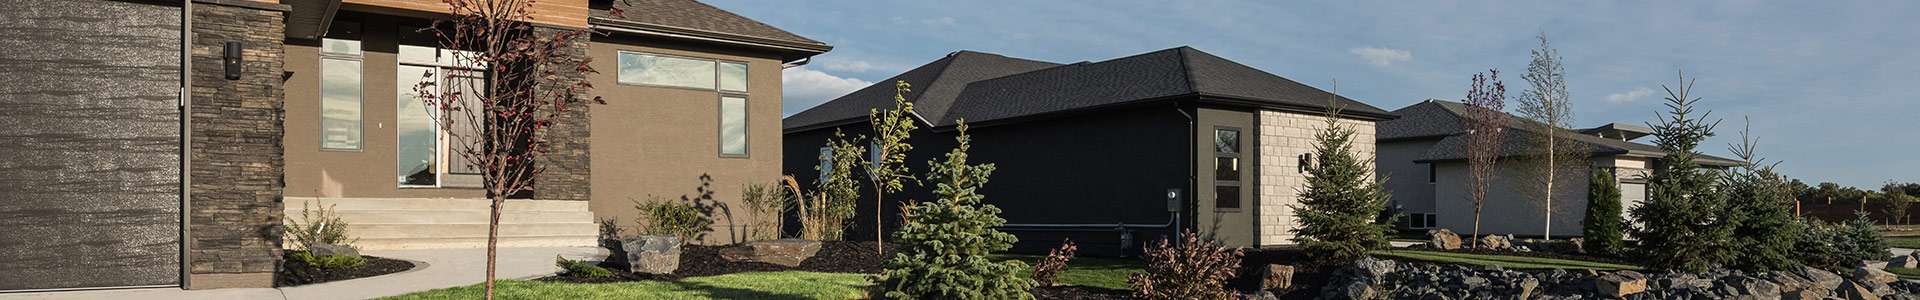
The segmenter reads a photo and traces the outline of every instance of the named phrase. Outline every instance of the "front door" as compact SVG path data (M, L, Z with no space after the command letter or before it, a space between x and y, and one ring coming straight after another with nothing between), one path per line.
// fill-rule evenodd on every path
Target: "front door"
M1197 189L1195 195L1196 221L1193 225L1204 239L1211 239L1229 246L1254 246L1257 242L1255 234L1255 216L1259 207L1255 200L1256 174L1253 167L1257 161L1255 137L1251 113L1202 108L1198 114L1200 121L1196 129Z

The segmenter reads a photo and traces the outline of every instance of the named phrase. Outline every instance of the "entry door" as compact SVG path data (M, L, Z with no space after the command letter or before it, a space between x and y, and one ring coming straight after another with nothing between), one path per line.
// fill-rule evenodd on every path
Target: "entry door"
M1197 179L1201 184L1196 195L1197 220L1195 226L1203 238L1213 240L1229 246L1252 246L1258 243L1254 235L1256 205L1254 200L1255 174L1251 168L1256 156L1252 154L1252 132L1241 127L1221 126L1200 129L1206 131L1201 137L1201 169Z
M0 1L0 27L8 28L0 40L0 86L0 162L0 291L178 285L180 276L181 119L178 104L181 52L180 7L115 1L79 0L41 0L37 1Z

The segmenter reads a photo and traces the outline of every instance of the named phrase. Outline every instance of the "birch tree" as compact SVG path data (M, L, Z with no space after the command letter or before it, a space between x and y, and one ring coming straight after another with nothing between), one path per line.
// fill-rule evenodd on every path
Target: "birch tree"
M1519 177L1526 181L1515 186L1516 192L1524 196L1525 202L1541 209L1545 218L1543 235L1550 240L1552 220L1555 214L1565 214L1567 210L1556 211L1555 199L1575 194L1573 189L1580 187L1587 178L1588 146L1571 139L1576 134L1569 130L1575 123L1568 92L1564 79L1565 72L1562 63L1562 57L1549 44L1543 32L1537 37L1541 42L1541 49L1531 51L1532 57L1525 79L1530 87L1520 95L1518 115L1532 122L1524 122L1524 129L1530 132L1526 137Z

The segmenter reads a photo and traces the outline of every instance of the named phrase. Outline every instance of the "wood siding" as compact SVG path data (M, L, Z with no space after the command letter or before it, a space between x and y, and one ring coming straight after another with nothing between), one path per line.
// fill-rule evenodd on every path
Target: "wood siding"
M534 14L532 22L542 24L561 26L575 28L588 28L588 0L541 0L534 2L531 9ZM418 16L426 17L418 13L444 15L449 11L449 7L440 0L342 0L343 9L348 8L370 12ZM416 13L409 14L402 11L410 11Z

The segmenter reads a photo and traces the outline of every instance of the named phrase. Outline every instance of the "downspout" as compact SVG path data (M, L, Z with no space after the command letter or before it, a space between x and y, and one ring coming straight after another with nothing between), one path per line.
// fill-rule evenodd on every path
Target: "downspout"
M1187 145L1184 146L1189 152L1185 159L1188 163L1189 176L1186 180L1189 186L1185 192L1189 195L1197 195L1197 169L1195 148L1197 144L1197 119L1192 115L1187 113L1180 107L1178 102L1175 101L1176 111L1184 117L1188 119L1189 130L1186 131L1189 135ZM1179 218L1179 214L1175 214L1176 227L1174 227L1176 236L1184 233L1179 226L1178 222ZM1190 203L1198 203L1196 197L1188 196L1186 203L1181 204L1184 208ZM1176 244L1184 240L1181 238L1174 238Z
M191 156L192 152L191 101L192 74L193 10L193 0L183 0L181 34L182 57L180 94L181 130L181 161L180 176L181 180L180 235L180 288L185 289L191 287L191 220L192 200Z
M807 57L797 61L784 63L782 65L782 69L787 69L806 65L810 63L811 57Z

